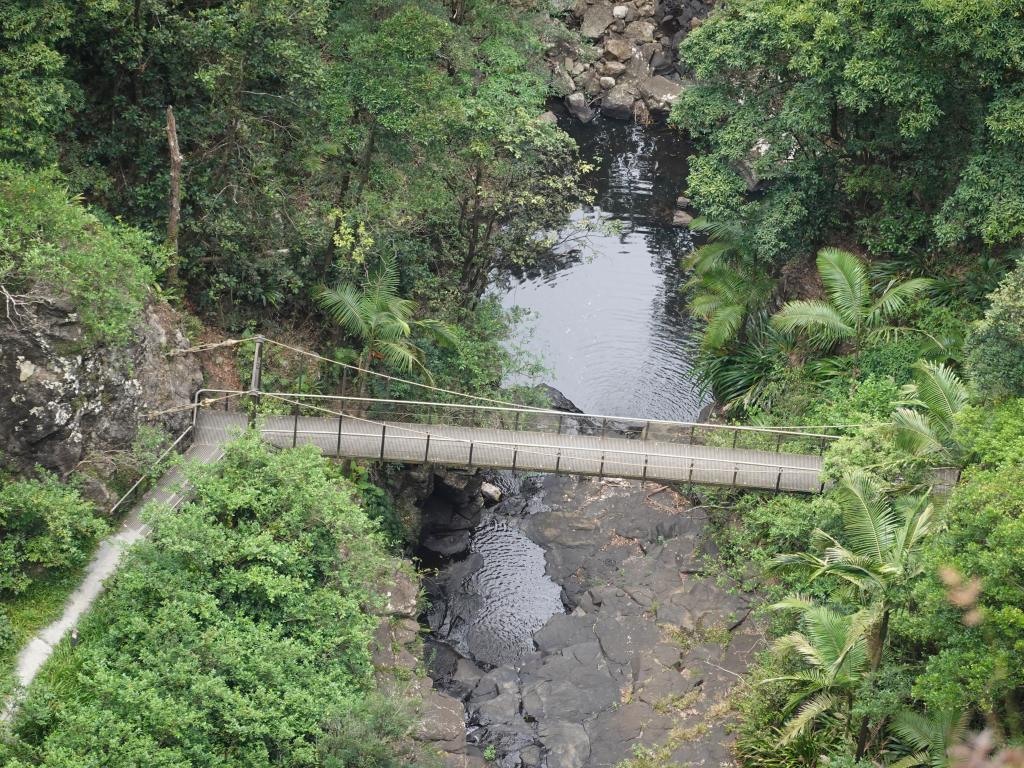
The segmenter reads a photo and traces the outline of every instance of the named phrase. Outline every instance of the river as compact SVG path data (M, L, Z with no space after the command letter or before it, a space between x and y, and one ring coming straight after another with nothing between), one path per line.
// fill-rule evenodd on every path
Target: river
M680 289L684 279L680 261L692 250L692 237L687 229L670 225L676 199L683 191L691 147L677 132L663 125L643 126L599 119L588 125L566 120L563 126L578 142L583 158L596 166L591 179L596 196L594 208L576 211L574 221L617 222L618 231L591 231L578 259L555 258L528 273L512 276L501 290L503 306L527 309L531 316L520 346L540 357L551 372L548 381L585 412L659 419L688 420L696 418L704 402L690 373L696 349L693 318L688 315Z

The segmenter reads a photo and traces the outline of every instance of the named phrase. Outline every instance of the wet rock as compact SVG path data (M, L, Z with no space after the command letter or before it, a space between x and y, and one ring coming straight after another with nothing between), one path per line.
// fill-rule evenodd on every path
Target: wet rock
M459 658L449 678L448 691L452 694L463 699L468 698L482 679L484 672L470 660L463 658Z
M486 481L481 484L480 491L486 501L496 505L502 498L502 490L492 483ZM553 113L546 113L551 115L554 117Z
M589 642L595 639L593 627L595 621L587 616L555 615L539 631L534 634L534 641L540 651L545 652Z
M567 109L572 116L584 123L592 121L597 114L590 107L584 94L580 92L576 92L566 97L565 101Z
M688 227L693 222L694 218L693 216L685 211L680 211L678 210L674 212L672 222L673 226L684 227Z
M669 110L682 91L682 86L678 83L672 81L661 75L656 75L640 82L639 86L640 92L651 109L665 111Z
M632 117L632 110L633 104L636 99L636 92L632 86L624 84L619 84L609 90L601 100L601 109L602 113L614 119L628 119Z

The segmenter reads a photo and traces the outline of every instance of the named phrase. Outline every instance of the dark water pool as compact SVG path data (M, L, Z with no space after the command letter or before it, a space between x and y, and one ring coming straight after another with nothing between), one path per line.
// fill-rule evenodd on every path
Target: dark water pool
M584 157L598 167L592 176L596 193L595 208L576 212L577 219L620 222L619 233L590 233L579 260L554 259L529 273L515 276L500 290L505 307L518 306L533 312L532 332L522 345L541 356L552 373L547 380L585 412L651 418L686 420L695 418L704 403L690 372L696 348L693 338L695 322L687 313L680 287L685 279L679 264L692 249L692 237L687 229L670 225L676 199L684 190L690 146L679 134L665 126L641 126L599 119L587 126L569 122L564 127L577 139Z

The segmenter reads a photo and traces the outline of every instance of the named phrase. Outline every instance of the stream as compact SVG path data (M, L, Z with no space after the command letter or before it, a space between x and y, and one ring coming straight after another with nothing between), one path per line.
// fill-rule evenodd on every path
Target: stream
M704 555L714 554L704 510L667 488L611 479L489 472L474 477L435 471L433 493L422 505L424 525L418 554L422 565L437 570L422 581L430 605L420 620L431 630L425 645L427 664L436 686L464 703L470 766L494 759L499 768L610 768L629 756L634 745L661 743L687 728L700 736L671 746L673 760L715 767L730 759L725 724L715 708L745 668L759 641L748 625L746 598L701 575ZM683 192L690 146L667 126L641 126L598 119L591 124L565 123L594 169L595 205L574 214L576 221L617 222L615 230L591 231L579 254L554 254L549 262L495 285L504 306L529 310L531 331L519 344L540 357L549 371L546 381L583 412L695 421L706 403L692 376L695 321L686 314L681 263L694 244L689 230L671 225L676 198ZM708 628L717 630L718 643L699 642ZM479 486L482 480L490 483L486 505Z
M505 308L519 307L532 313L532 332L522 343L527 350L541 357L551 372L548 382L585 412L684 421L696 418L704 402L690 374L696 350L693 319L688 316L680 288L685 279L680 264L692 248L692 236L686 228L671 225L676 198L683 192L691 146L678 132L663 125L644 126L599 118L586 126L573 120L562 125L578 142L583 159L597 166L590 180L596 194L594 209L577 211L573 217L600 223L616 222L620 232L591 231L581 249L580 259L557 259L509 279L501 298Z

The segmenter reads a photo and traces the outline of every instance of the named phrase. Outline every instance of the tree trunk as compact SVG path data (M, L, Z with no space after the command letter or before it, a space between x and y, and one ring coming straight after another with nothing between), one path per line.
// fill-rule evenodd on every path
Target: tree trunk
M869 669L872 674L879 668L888 628L890 613L889 609L885 609L876 635L874 643L872 643ZM856 755L857 761L862 758L867 748L869 732L869 719L866 714L862 719L858 735Z
M170 266L167 275L168 283L172 285L178 283L178 234L180 219L180 192L181 168L183 159L179 146L175 119L172 107L168 105L166 109L166 128L169 146L170 162L170 188L169 211L167 229L167 241L172 253Z

